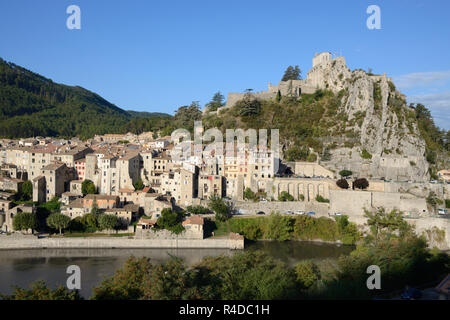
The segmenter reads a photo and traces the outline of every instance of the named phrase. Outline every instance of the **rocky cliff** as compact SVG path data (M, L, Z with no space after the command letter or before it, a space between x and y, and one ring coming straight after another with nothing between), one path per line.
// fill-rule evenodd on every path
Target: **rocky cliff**
M429 179L428 168L428 163L425 157L425 142L421 137L418 129L414 110L406 105L405 96L398 91L390 78L369 74L362 70L349 71L343 59L336 59L320 66L318 78L323 81L318 86L323 89L328 89L340 96L341 102L340 110L346 115L347 130L351 129L353 133L343 144L339 144L331 151L332 157L323 164L335 170L348 169L361 176L399 180L425 181Z

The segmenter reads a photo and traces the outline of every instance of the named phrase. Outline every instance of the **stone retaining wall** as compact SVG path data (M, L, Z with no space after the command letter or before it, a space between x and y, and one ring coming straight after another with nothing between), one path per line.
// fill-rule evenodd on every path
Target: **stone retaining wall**
M177 240L169 239L157 239L147 240L124 238L50 238L38 239L33 236L19 238L7 238L10 236L0 236L0 250L11 249L25 249L68 248L119 248L203 248L244 249L244 239L232 239L228 238L214 239L193 240L181 239Z

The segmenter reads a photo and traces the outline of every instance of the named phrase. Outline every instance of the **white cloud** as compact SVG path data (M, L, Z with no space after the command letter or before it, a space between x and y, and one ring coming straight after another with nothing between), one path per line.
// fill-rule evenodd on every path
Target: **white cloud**
M396 86L402 89L406 89L408 88L428 86L435 83L447 80L450 80L450 70L446 71L426 72L420 72L407 74L395 77L393 77L394 82Z
M447 130L450 130L450 90L441 93L420 95L412 96L408 97L408 102L417 103L421 103L429 108L435 121L438 126Z

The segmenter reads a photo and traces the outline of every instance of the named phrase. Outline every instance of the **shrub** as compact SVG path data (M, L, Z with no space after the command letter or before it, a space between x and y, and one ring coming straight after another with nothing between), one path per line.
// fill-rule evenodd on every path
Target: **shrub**
M209 209L200 205L196 205L198 206L188 206L187 208L187 212L194 214L201 214L199 215L205 214L209 214L212 212Z
M253 200L255 200L256 199L256 195L250 188L246 188L243 195L244 199Z
M294 225L293 229L294 235L297 239L306 240L310 240L321 239L327 241L333 241L337 240L339 236L336 222L326 217L321 217L317 219L307 215L299 216L294 218Z
M353 183L353 187L356 188L363 190L361 189L366 189L369 185L369 183L367 179L365 178L359 178L361 179L356 179Z
M322 203L328 203L330 202L329 199L327 199L321 196L322 195L317 195L316 197L316 201Z
M365 149L363 149L361 155L362 158L365 159L371 159L372 157L372 155Z
M266 231L266 237L269 239L281 241L285 241L290 239L293 228L291 219L289 217L280 215L279 213L275 213L270 216Z
M297 281L302 289L308 289L314 285L321 277L320 271L318 267L314 262L310 261L302 261L295 266L295 270L297 278Z
M346 169L342 170L339 173L340 176L343 177L347 177L352 175L353 173L352 171L348 170L344 170Z
M337 180L336 184L339 188L344 189L348 189L349 187L349 185L346 179L340 179L338 180Z
M279 196L278 200L281 201L285 202L288 201L293 201L295 200L294 197L287 192L286 191L282 191Z
M97 190L94 184L91 180L86 179L86 180L83 181L82 186L82 191L83 195L89 194L93 194L97 193Z
M31 229L33 230L37 228L37 219L35 214L34 213L24 212L18 212L13 218L13 226L14 230L18 231Z
M184 229L182 225L183 214L181 212L170 210L172 209L166 208L162 210L161 215L158 219L157 221L157 225L159 228L166 229L176 234L180 234Z

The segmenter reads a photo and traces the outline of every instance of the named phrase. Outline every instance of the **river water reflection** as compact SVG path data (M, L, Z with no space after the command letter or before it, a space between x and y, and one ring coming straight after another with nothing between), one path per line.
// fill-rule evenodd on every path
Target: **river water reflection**
M81 269L81 295L86 298L90 297L94 287L99 285L104 278L113 275L115 270L121 268L129 256L133 255L138 257L147 256L155 263L165 262L171 255L183 258L188 265L195 264L207 256L232 255L235 251L224 249L47 249L43 250L14 250L0 251L0 293L8 294L13 291L12 286L16 285L26 289L32 281L43 280L53 289L59 285L65 285L67 279L66 268L70 265L78 265ZM348 254L354 248L350 247L306 242L257 242L246 245L246 250L261 250L273 257L291 265L301 260L308 259L320 260L330 258L336 258L342 254Z

